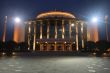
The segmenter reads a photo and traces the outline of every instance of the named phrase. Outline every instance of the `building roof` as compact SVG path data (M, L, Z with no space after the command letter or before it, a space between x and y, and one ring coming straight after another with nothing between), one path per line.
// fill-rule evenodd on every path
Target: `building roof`
M46 18L53 17L57 17L70 18L74 18L76 17L72 14L67 12L57 11L52 11L48 12L42 13L37 16L38 20L40 18Z

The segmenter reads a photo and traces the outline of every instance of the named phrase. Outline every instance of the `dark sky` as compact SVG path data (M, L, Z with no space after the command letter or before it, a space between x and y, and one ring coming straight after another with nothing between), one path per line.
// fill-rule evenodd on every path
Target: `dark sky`
M37 14L43 12L47 11L56 10L67 11L72 13L76 16L80 18L83 18L87 20L88 22L93 16L97 16L101 18L102 18L106 15L109 15L110 17L110 0L0 0L0 39L2 34L3 28L2 30L3 26L3 22L4 18L3 17L7 15L9 18L17 16L21 18L23 20L25 20L31 18L35 18ZM7 33L7 38L8 36L7 40L11 40L12 36L12 32L13 28L12 30L13 23L9 21L8 20L7 28L8 32ZM103 35L104 33L104 28L103 30L101 26L100 28L103 33L100 34ZM104 19L99 20L101 21L100 24L104 25L103 20ZM100 38L103 39L104 39L104 35L103 37Z

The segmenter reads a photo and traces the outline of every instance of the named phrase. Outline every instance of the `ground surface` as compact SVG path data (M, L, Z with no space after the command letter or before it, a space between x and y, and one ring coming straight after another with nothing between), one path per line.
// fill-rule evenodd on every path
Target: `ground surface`
M59 56L61 57L29 57L31 58L25 57L0 57L0 73L110 73L110 58L106 58L92 57L74 57L74 56L69 57L65 56L67 57L63 57Z

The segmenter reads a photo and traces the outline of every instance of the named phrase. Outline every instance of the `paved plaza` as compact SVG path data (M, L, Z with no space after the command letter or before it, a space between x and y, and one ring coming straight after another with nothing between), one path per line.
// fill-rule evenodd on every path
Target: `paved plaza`
M63 56L64 57L59 56L61 57L0 57L0 73L110 73L110 58L103 57L99 58L101 57L78 57L70 56L72 57L65 56L67 57Z

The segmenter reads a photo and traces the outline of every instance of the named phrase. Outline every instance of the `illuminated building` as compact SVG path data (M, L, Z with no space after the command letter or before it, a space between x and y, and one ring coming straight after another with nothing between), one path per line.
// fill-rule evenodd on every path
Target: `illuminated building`
M30 50L37 51L77 51L83 49L81 48L85 48L85 45L87 41L87 27L86 22L82 20L78 20L73 14L67 12L57 11L52 11L48 12L42 13L38 15L37 15L36 19L28 20L25 25L25 41L28 43L29 47L28 49Z

